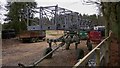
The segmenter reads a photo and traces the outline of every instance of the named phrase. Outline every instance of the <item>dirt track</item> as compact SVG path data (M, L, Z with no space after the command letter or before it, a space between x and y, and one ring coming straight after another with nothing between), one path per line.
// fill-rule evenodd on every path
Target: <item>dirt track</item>
M27 64L31 64L31 63L36 61L37 59L35 58L39 58L43 56L41 55L44 48L45 49L47 46L46 42L41 42L39 43L21 43L14 45L13 46L13 47L6 48L4 49L3 47L3 53L2 51L3 55L2 53L3 61L3 65L10 66L15 66L19 63Z
M65 50L65 46L61 48L55 52L52 59L46 59L37 66L71 66L75 65L76 62L77 64L76 53L76 52L74 44L71 44L70 49L71 50ZM78 48L82 48L84 51L86 55L88 52L88 51L85 44L87 42L85 41L81 41L81 43Z
M22 63L26 65L29 65L33 63L42 57L42 54L45 48L48 46L46 42L30 43L21 43L15 40L11 40L7 41L9 40L5 41L4 39L3 44L2 57L3 57L2 59L4 67L5 66L17 66L18 63ZM62 47L54 53L52 59L46 59L39 64L37 65L42 66L72 66L77 62L76 59L76 54L74 45L73 44L70 46L70 50L65 50L65 47ZM85 41L81 41L80 45L79 43L79 48L80 48L84 49L85 53L88 53L85 43L87 42ZM57 46L53 46L54 49ZM10 43L12 44L9 44Z

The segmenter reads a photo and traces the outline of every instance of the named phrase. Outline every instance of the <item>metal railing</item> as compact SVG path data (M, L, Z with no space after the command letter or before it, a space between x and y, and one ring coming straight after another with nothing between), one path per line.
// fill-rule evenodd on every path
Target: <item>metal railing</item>
M109 61L109 50L108 52L109 48L109 44L108 46L107 43L106 43L109 38L110 38L111 34L109 34L109 36L101 41L98 45L85 56L81 59L80 58L79 62L78 62L72 67L75 68L76 68L80 66L105 66Z

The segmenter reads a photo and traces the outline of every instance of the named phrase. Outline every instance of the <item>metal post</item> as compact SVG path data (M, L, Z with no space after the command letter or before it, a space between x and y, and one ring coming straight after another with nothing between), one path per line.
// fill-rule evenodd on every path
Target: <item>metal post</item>
M96 66L100 66L100 48L98 48L95 50L96 54Z
M39 23L40 28L42 31L42 7L40 7L39 10L40 11L39 18L40 16Z
M57 19L58 9L58 5L56 5L55 8L55 12L54 21L55 27L57 27ZM54 28L56 29L58 28Z

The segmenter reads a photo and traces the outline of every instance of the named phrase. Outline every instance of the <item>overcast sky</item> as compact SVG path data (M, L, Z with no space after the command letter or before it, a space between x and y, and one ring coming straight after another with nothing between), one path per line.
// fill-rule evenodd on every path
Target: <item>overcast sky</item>
M78 12L84 14L84 13L87 14L92 15L93 14L97 14L98 11L97 10L96 5L87 5L83 4L83 0L35 0L38 4L38 6L43 6L56 5L58 4L58 6L68 9L70 9L70 10Z
M87 15L97 14L98 12L96 5L87 5L83 4L83 0L34 0L37 2L38 6L46 6L57 5L57 3L59 7L62 7L73 11L78 12L82 14L89 14ZM3 23L2 19L5 18L3 15L5 12L5 10L3 9L0 9L0 19ZM6 5L6 1L5 0L1 0L0 3L0 5L2 5L4 9L4 5L5 3Z

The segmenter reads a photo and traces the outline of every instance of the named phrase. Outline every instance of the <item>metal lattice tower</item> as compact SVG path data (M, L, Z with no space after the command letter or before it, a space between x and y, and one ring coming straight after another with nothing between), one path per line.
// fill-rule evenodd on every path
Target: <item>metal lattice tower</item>
M28 25L30 24L29 21L27 25L28 29L29 30L75 30L73 29L77 30L75 29L79 30L80 28L79 29L80 25L81 21L82 21L80 17L78 12L75 12L64 8L58 7L58 5L54 6L39 7L35 8L40 10L35 12L38 13L39 13L39 23L37 23L33 22L37 25Z

